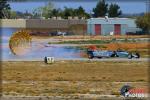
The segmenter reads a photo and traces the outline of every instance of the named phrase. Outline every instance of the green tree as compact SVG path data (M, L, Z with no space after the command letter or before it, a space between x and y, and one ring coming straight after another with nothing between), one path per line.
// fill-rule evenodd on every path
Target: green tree
M74 10L75 16L78 16L79 18L86 17L84 18L89 18L89 14L84 11L86 10L82 9L84 8L80 6L79 8L78 6L78 8Z
M11 11L10 16L11 14L10 18L12 19L17 18L17 13L15 11Z
M101 0L97 3L96 8L93 8L94 16L95 17L102 17L106 15L108 10L108 5L109 4L105 3L105 0Z
M35 9L34 10L32 13L34 18L37 18L42 17L42 9L43 8L39 7Z
M66 19L70 16L74 17L75 15L74 9L65 7L63 12L62 13L62 17Z
M0 0L0 19L5 18L7 17L7 19L10 15L10 8L11 10L9 3L8 5L7 0Z
M122 11L121 11L119 6L116 4L111 4L109 7L108 13L109 17L117 17L122 14Z
M83 17L85 15L85 11L81 6L79 7L77 8L79 9L75 9L75 12L76 16Z
M76 9L70 8L65 7L64 9L65 10L61 12L62 17L66 19L67 18L70 16L75 17L73 16L78 16L79 18L86 17L84 18L89 18L89 14L85 12L85 11L81 6Z
M57 17L62 15L61 12L62 12L61 9L53 9L51 13L53 15L51 16L56 16Z
M50 2L49 2L44 6L36 8L33 12L33 16L36 16L45 17L46 19L51 17L52 15L52 13L51 13L54 7L52 3Z
M139 17L136 19L136 23L138 27L142 29L143 31L150 34L150 13L146 13L145 15L144 13L144 16Z

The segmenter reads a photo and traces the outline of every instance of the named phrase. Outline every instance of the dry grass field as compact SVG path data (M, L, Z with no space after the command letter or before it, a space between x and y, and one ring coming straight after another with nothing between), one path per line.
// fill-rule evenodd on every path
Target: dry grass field
M148 88L148 83L149 75L148 70L149 72L149 63L147 62L134 62L130 61L120 62L110 61L112 62L106 61L108 62L88 61L58 61L53 64L46 64L43 62L35 62L28 61L24 62L3 62L2 65L2 75L3 85L2 83L3 91L3 95L10 95L17 96L21 95L28 96L57 96L76 95L81 96L79 95L83 94L110 95L115 95L120 96L119 91L122 86L126 84L129 84L134 87L147 88Z
M65 37L61 36L57 36L49 37L45 36L47 37L43 36L44 37L38 36L32 36L32 37L36 37L37 38L38 37L39 39L42 38L49 38L62 39L62 38L67 39L75 39L73 40L78 39L110 39L114 38L118 39L122 39L129 38L127 39L135 38L133 39L138 38L150 38L150 35L121 35L123 36L120 35L116 36L118 35L112 36L100 36L94 35L90 36L86 35L74 35L70 36L63 36Z

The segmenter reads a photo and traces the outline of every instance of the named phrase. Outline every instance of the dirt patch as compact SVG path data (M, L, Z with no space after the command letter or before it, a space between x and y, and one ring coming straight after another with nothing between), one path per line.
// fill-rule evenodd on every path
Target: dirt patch
M141 49L148 49L149 46L150 48L150 43L146 42L147 43L111 43L106 45L106 49L111 50L123 49L127 50L132 49L138 49L136 50Z
M118 62L114 61L109 62L85 61L59 61L52 64L46 64L43 62L3 62L2 65L3 93L5 95L14 95L37 96L41 95L46 96L61 96L72 95L89 94L112 95L116 95L120 96L119 92L121 87L125 84L129 84L135 87L148 88L148 69L149 63L147 62Z

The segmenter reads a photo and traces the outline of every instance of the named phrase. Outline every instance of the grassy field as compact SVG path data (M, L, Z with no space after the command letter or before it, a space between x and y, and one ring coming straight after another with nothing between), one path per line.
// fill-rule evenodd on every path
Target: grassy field
M140 39L132 38L131 39L125 38L121 39L123 38L116 39L118 38L108 38L104 39L106 38L102 39L92 39L94 38L88 39L83 39L85 38L81 39L83 38L79 39L71 39L67 38L63 39L63 38L59 40L61 41L57 42L48 42L48 44L53 44L51 43L60 44L101 44L116 43L135 43L146 42L149 40L141 40L141 37Z
M53 64L46 64L43 62L3 62L2 65L2 75L3 85L2 83L3 89L3 95L20 95L37 96L41 95L46 96L62 96L69 95L74 94L72 95L88 94L115 95L120 96L119 91L121 87L127 83L131 85L131 86L143 88L148 88L148 79L149 79L148 75L149 63L147 62L134 62L130 61L120 62L108 62L88 61L58 61Z
M104 40L106 41L102 40L81 40L77 41L68 41L56 42L56 44L103 44L106 43L104 44L109 43L112 41L110 40ZM51 44L51 42L48 43Z
M120 41L118 42L142 42L144 38L145 39L146 39L150 38L150 35L133 35L135 36L130 35L116 36L90 36L84 35L86 36L78 35L73 35L71 36L51 36L53 37L49 36L32 36L32 39L37 39L39 41L42 39L53 39L58 40L57 42L53 41L49 41L49 44L53 43L60 44L75 44L73 43L78 44L83 43L90 44L94 44L105 43L116 42Z
M81 40L85 39L86 40L91 39L98 40L96 39L100 40L98 39L104 39L104 40L116 38L117 39L130 39L145 38L150 38L150 35L122 35L118 36L120 35L116 36L102 36L94 35L90 36L86 35L73 35L69 36L51 36L53 37L49 36L50 37L45 36L41 37L42 36L31 36L33 37L40 38L38 39L43 38L49 38L62 39L73 40L71 39L76 40Z

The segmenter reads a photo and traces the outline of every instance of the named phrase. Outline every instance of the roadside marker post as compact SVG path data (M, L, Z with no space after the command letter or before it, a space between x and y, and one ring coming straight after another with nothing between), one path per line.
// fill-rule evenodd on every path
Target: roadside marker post
M54 57L46 57L45 56L44 61L46 64L50 64L54 63L55 60Z

